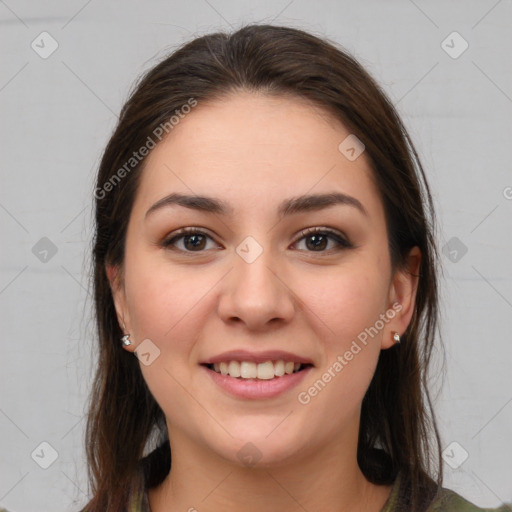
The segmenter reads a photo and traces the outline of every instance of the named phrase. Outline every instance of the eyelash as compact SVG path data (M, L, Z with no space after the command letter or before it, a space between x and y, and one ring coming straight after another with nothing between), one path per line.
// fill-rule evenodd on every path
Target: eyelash
M333 250L338 251L353 248L352 244L335 231L327 228L322 228L317 227L313 228L309 228L301 231L300 236L294 243L295 244L309 236L321 234L321 235L325 235L335 241L338 246L334 248L320 251L305 251L312 253L328 253ZM211 236L197 228L182 228L171 237L163 241L161 245L165 248L190 254L206 252L205 250L193 251L178 249L176 247L172 247L177 240L193 235L202 235L213 240Z

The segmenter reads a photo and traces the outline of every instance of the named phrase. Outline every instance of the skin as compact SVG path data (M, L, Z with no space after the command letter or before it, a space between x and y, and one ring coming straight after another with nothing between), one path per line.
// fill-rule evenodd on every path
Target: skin
M421 255L417 247L411 250L407 269L392 273L383 206L365 154L350 162L337 148L350 133L338 120L303 99L238 92L223 99L197 105L148 156L128 226L124 267L107 267L119 321L132 340L131 352L148 337L161 352L151 365L140 367L150 390L165 414L172 452L172 470L163 483L149 492L152 512L196 510L213 512L230 510L290 512L299 510L348 511L380 511L392 488L368 483L357 464L356 455L361 403L375 371L380 351L393 346L393 332L403 333L411 320L417 288L417 276ZM280 349L311 358L316 366L300 385L272 399L254 400L231 397L214 383L199 362L233 348L257 351ZM314 383L351 345L361 331L375 323L397 301L403 307L308 405L299 404L296 396ZM276 209L281 200L305 194L337 191L357 198L367 211L367 217L353 207L343 204L279 219ZM206 213L175 205L160 209L145 217L148 208L172 192L206 195L223 199L234 208L234 216ZM339 249L332 238L317 251L310 237L300 237L303 228L331 227L354 245ZM182 238L174 243L175 251L161 244L181 227L200 227L208 236L195 252L193 243ZM235 250L247 236L252 236L264 250L254 262L248 264ZM246 467L236 455L248 441L255 445L262 457L254 467Z

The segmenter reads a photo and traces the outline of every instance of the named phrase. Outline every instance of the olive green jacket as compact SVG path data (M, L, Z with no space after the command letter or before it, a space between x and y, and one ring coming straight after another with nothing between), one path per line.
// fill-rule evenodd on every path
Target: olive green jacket
M512 504L504 504L498 508L481 508L471 503L455 492L446 488L442 488L437 498L432 501L425 512L512 512ZM395 481L390 495L384 506L380 512L399 512L406 511L400 502L400 497L403 493L402 479L400 473Z

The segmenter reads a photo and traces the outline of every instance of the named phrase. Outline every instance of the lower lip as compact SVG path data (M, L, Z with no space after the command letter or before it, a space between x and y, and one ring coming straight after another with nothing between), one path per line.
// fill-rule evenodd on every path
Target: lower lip
M227 392L237 397L249 399L263 399L272 398L281 394L291 389L296 386L303 380L313 367L308 367L298 372L266 380L254 379L247 379L235 378L228 375L223 375L203 366L214 382Z

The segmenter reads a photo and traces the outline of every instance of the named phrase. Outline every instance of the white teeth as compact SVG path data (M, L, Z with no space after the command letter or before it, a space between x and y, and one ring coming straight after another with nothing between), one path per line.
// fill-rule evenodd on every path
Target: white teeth
M274 372L276 376L283 376L285 373L285 365L283 360L279 360L274 363Z
M251 362L245 362L245 361L240 363L240 369L241 377L244 378L256 378L257 376L257 366L255 363Z
M228 366L228 372L231 377L239 377L241 376L241 372L240 365L237 361L231 361Z
M257 378L260 379L268 380L274 378L275 374L274 373L274 364L270 361L260 364L257 365Z
M286 374L291 374L296 372L302 367L301 363L287 362L280 360L275 361L267 361L259 364L248 361L233 361L217 363L213 364L214 371L223 375L228 375L236 378L269 380L275 377L281 377Z

